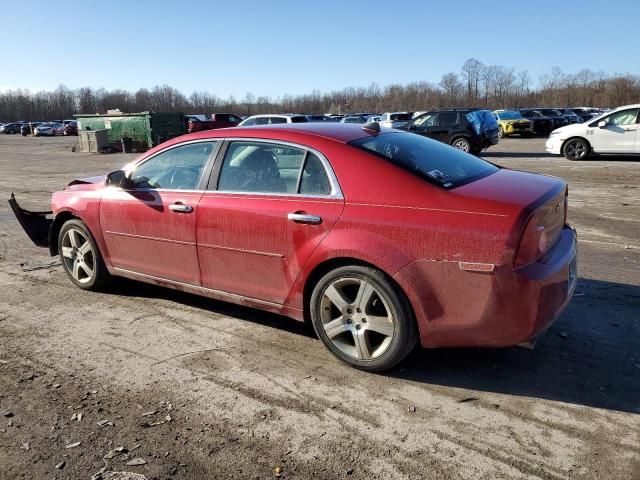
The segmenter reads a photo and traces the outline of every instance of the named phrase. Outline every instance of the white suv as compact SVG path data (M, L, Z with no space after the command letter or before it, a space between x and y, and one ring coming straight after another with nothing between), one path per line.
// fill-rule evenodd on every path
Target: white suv
M262 114L248 117L237 125L240 127L249 126L254 126L289 123L303 123L310 122L306 115L284 114Z
M591 153L626 154L640 154L640 104L623 106L608 112L584 123L568 125L552 131L546 143L546 151L555 154L561 154L571 160L581 160Z
M407 123L412 119L412 114L408 112L387 112L380 116L379 122L381 126L392 128L398 128L403 126Z

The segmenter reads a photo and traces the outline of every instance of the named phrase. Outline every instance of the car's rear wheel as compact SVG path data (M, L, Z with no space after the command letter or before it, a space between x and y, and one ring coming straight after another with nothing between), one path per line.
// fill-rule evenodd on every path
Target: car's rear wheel
M459 138L454 139L452 143L451 144L453 147L465 152L469 153L471 149L471 145L469 141L469 140L463 137L459 137Z
M52 129L51 134L52 136L56 136L56 130L54 129Z
M498 132L498 136L499 138L503 138L504 136L504 131L502 126L499 126Z
M563 147L563 153L566 158L570 160L581 160L587 157L590 151L590 147L587 141L581 138L572 138L565 143Z
M354 265L337 268L323 276L314 288L311 298L310 307L311 318L316 333L330 351L341 360L359 369L370 371L381 371L389 369L401 362L412 350L417 341L418 335L413 313L405 296L392 281L382 272L374 268Z
M87 226L81 220L69 220L61 228L58 239L58 251L64 270L74 284L83 289L90 290L98 290L111 278L107 270L99 250Z

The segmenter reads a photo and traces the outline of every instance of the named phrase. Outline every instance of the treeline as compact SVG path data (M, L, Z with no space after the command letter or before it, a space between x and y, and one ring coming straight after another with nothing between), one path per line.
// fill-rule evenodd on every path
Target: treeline
M621 105L640 102L640 76L629 74L609 74L584 69L574 74L566 74L557 66L551 72L540 77L535 87L527 71L519 71L505 66L485 65L477 59L468 59L459 72L445 73L438 84L422 81L403 85L393 84L383 87L373 84L367 87L350 87L327 93L317 91L304 95L285 95L275 98L247 93L241 100L234 97L221 98L210 92L196 91L188 96L168 85L140 89L135 91L95 89L88 87L72 90L62 85L53 91L32 92L20 89L0 92L0 121L67 119L75 113L101 113L118 108L124 112L155 111L169 111L196 114L207 114L224 111L245 115L282 112L311 113L344 113L369 111L378 112L407 110L411 111L458 106L489 108L519 108L531 106L563 107L568 106L616 107Z

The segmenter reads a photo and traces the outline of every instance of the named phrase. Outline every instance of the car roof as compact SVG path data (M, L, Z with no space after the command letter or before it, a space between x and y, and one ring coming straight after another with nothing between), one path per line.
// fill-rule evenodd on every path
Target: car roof
M341 143L347 143L362 138L376 135L374 131L367 130L360 124L348 124L331 122L294 123L244 127L236 127L203 131L178 137L162 144L167 145L191 140L206 139L231 138L264 139L288 141L303 141L305 136L312 137L319 137ZM381 127L381 133L397 132L398 131Z
M293 114L289 113L287 114L259 114L253 115L246 118L255 118L276 117L281 117L285 118L298 117L303 117L306 115L300 114Z

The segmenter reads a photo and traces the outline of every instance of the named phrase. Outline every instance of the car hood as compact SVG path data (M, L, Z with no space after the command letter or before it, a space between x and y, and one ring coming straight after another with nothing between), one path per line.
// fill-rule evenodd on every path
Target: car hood
M528 123L531 121L527 119L522 118L524 119L499 119L498 122L510 124L515 123Z
M585 128L585 123L575 123L577 124L572 124L561 127L554 130L553 133L556 134L564 135L564 136L576 134L584 134Z
M106 175L98 175L100 176L95 176L72 180L68 185L65 190L71 190L75 191L80 190L96 190L103 187L106 179Z

